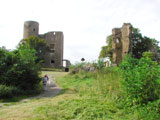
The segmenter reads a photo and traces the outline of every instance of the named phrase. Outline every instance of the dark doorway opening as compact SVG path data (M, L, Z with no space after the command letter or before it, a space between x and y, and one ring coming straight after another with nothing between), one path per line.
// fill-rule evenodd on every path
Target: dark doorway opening
M65 68L65 72L69 72L69 68Z
M52 65L54 63L56 62L53 60L51 60Z

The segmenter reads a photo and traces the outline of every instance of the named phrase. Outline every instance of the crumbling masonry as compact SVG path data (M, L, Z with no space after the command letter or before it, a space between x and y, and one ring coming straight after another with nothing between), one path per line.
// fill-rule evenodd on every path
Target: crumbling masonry
M112 42L113 58L113 65L115 66L119 65L122 61L123 57L129 52L131 47L130 48L131 44L131 24L127 23L124 23L122 27L120 28L116 28L112 29Z
M42 63L42 67L55 68L59 68L63 67L63 32L59 31L54 31L43 34L39 34L39 23L35 21L26 21L24 24L24 33L23 38L25 39L29 37L30 36L35 36L45 40L47 44L50 48L50 51L45 53L44 63Z

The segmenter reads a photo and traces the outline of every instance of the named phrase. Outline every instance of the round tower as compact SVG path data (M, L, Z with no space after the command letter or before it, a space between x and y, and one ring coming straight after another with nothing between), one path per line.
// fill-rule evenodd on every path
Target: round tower
M25 22L24 23L24 30L23 39L25 39L29 37L30 36L38 36L39 32L39 23L35 21L27 21Z

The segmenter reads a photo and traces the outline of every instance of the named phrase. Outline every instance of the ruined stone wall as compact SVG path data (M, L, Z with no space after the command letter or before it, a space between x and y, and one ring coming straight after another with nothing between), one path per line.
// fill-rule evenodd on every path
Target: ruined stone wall
M131 35L131 24L127 23L124 23L122 27L123 28L116 28L112 29L112 42L113 58L113 65L115 66L119 65L122 61L123 57L129 52L131 43L130 37Z
M58 68L63 67L63 32L57 31L50 32L43 34L39 34L39 23L35 21L26 21L24 24L24 33L23 37L24 39L29 37L30 36L35 36L45 40L50 49L49 51L45 53L44 62L42 63L42 67L49 67Z
M25 39L29 37L30 36L34 36L38 37L39 31L39 23L35 21L26 21L24 24L24 29L23 33L24 31L23 35L23 39Z
M122 51L122 56L124 56L129 52L131 43L131 24L127 23L124 23L121 29L122 37L122 44L123 42Z
M122 41L121 37L122 39L121 29L119 28L114 28L112 31L112 43L113 57L113 64L115 65L119 64L122 60Z
M49 32L45 34L40 36L41 38L45 38L44 39L47 43L48 47L49 45L50 51L45 54L45 62L43 63L43 67L52 67L56 68L63 67L63 32L59 32L53 31L54 32Z

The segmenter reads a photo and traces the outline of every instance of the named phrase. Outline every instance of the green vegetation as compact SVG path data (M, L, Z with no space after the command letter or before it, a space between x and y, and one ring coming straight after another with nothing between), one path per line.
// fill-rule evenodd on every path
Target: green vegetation
M141 35L143 34L141 34L139 29L132 26L132 32L131 39L132 43L129 53L130 55L131 53L132 57L137 58L138 58L138 59L142 57L144 52L148 52L152 51L154 54L153 53L154 60L159 61L159 57L160 49L158 45L159 42L156 40L155 39L144 36ZM109 58L112 63L112 58L113 54L112 49L112 37L113 36L109 35L106 40L106 44L108 45L102 46L99 56L99 58L104 58L109 57Z
M20 93L20 89L19 89L16 87L12 86L0 85L0 98L9 97L7 98L12 97L18 95Z
M126 89L128 84L123 70L125 66L134 66L134 62L130 62L135 59L127 58L126 59L123 64L122 62L121 68L115 68L111 67L105 68L104 66L101 70L97 70L94 72L87 72L83 70L75 74L70 74L59 72L43 72L43 74L47 74L52 76L63 89L61 93L55 97L49 97L38 99L34 99L29 101L25 103L16 103L14 106L10 105L7 107L1 108L0 113L0 117L7 120L13 118L17 119L40 120L44 119L51 120L65 120L69 119L80 120L78 119L85 120L129 120L160 120L160 112L159 107L160 99L158 98L150 100L151 99L143 99L145 100L144 104L139 102L135 102L129 97L136 98L137 93L132 92L134 85L138 84L142 85L139 78L137 83L133 81L133 85L131 85L130 90ZM150 84L152 85L146 84L148 85L148 89L143 88L141 92L140 90L139 98L133 100L139 100L141 96L141 93L147 94L149 88L150 89L155 89L160 90L154 86L156 84ZM146 81L150 83L154 83L154 81L151 77L153 73L153 78L157 78L158 74L155 74L156 69L152 72L147 74L147 79ZM134 73L138 75L137 76L141 77L140 71L135 69ZM143 58L144 61L152 63L149 58ZM132 79L132 76L128 76L127 79ZM143 60L135 60L141 62ZM125 74L129 74L129 70L128 72ZM145 82L145 79L141 80ZM72 66L75 68L77 66ZM130 60L128 63L128 59ZM128 90L129 92L125 91ZM147 71L149 67L148 66ZM144 74L141 75L144 76Z
M45 119L49 118L50 119L80 119L85 120L87 119L94 120L98 119L103 120L107 119L124 120L124 119L131 120L140 120L138 119L147 120L156 120L160 119L160 96L159 91L160 93L159 74L159 67L156 62L152 61L149 57L145 57L138 60L138 59L127 57L123 62L119 68L115 68L111 67L107 68L103 67L95 72L87 72L82 70L76 74L70 74L64 77L57 80L57 83L64 89L62 93L68 94L72 94L67 96L64 100L62 100L57 104L49 104L46 106L40 106L36 112L36 114L41 114ZM76 66L72 66L73 69L77 68L84 67L85 62L81 64L76 64ZM97 66L101 66L101 62L97 62Z
M160 108L159 104L160 102L159 97L160 95L158 93L160 85L153 84L154 78L159 76L158 74L154 74L154 72L147 75L148 86L145 86L140 92L136 90L140 88L134 87L139 83L140 79L136 84L136 82L132 84L132 83L127 84L127 85L124 83L125 79L121 78L120 69L118 68L104 68L103 71L98 71L94 73L87 72L89 73L83 72L83 71L79 73L74 75L70 75L66 76L62 79L56 81L67 91L72 91L72 94L75 94L79 96L75 98L77 99L72 98L71 100L66 99L57 106L50 107L50 109L54 109L56 107L60 108L60 111L65 111L63 110L67 109L67 113L63 114L63 117L59 114L57 118L58 119L62 119L64 117L67 119L92 119L90 120L99 119L109 119L122 120L126 119L133 120L140 120L138 119L147 120L156 120L160 119L160 114L159 116ZM142 97L144 101L142 101L146 104L139 104L139 101L135 105L135 98L137 98L136 100L140 100L140 97ZM151 74L152 74L156 77L150 78ZM131 75L129 79L135 77ZM143 77L144 75L139 74L139 76ZM151 93L153 92L153 96L148 93ZM129 89L124 89L122 88L126 87ZM142 79L141 81L145 80L146 79ZM146 95L148 95L146 100ZM152 91L153 88L155 91ZM148 87L148 89L144 88ZM130 89L130 91L127 90ZM155 92L156 95L154 95ZM156 88L154 87L157 86Z
M40 83L41 79L40 72L40 64L43 60L44 56L44 54L48 49L48 47L45 41L39 38L32 36L30 37L22 40L19 44L16 50L10 51L4 48L0 48L0 98L10 98L14 96L27 94L31 95L30 94L40 93L38 92L42 91L42 86Z
M132 57L137 58L138 58L138 59L142 57L144 52L148 52L152 51L154 54L154 59L157 61L159 61L158 56L159 51L160 53L160 49L158 45L159 42L156 40L155 39L144 36L141 35L143 34L141 34L139 29L137 28L132 27L132 38L131 36L132 43L132 47L130 52L132 55Z
M120 66L120 67L122 71L123 79L122 84L129 104L130 103L131 105L140 104L147 104L150 102L160 99L160 66L154 61L152 61L152 59L148 57L143 57L138 60L137 59L126 56L126 57Z
M0 119L3 120L8 120L12 119L19 120L25 120L23 119L30 120L45 119L49 119L49 117L42 115L38 113L38 110L40 106L45 106L49 104L55 104L55 105L59 104L60 101L65 100L66 96L67 96L71 97L70 94L64 93L66 94L55 96L57 97L50 97L36 98L30 100L24 101L18 101L20 100L22 100L26 98L26 96L24 97L19 97L19 100L18 100L18 98L6 101L1 101L0 99ZM42 71L42 76L46 74L50 76L55 79L59 78L60 76L62 77L67 74L69 73L65 72L58 72L44 71L43 73ZM60 111L54 110L55 114ZM1 107L1 104L3 104L5 105ZM50 112L46 113L47 114ZM3 103L4 102L6 103Z
M112 35L111 35L107 37L106 42L107 45L106 46L102 46L100 53L99 58L102 58L109 57L109 58L112 63L112 58L113 54L112 49Z
M40 65L36 61L37 58L36 53L34 49L30 49L27 44L23 46L22 45L17 48L16 50L10 51L3 48L0 48L0 86L1 84L0 98L16 96L16 95L29 94L37 92L36 90L40 90L39 88L39 84L41 80L40 74L39 69L40 71Z
M140 120L138 119L147 120L156 120L160 119L159 108L160 108L159 104L160 102L158 93L160 84L155 85L158 77L157 69L153 70L152 72L147 74L147 79L138 79L137 81L133 81L133 83L128 83L128 79L132 80L136 73L139 78L144 77L144 73L142 75L142 71L145 73L148 71L143 71L144 69L149 70L149 67L154 68L155 62L148 58L143 58L139 60L134 58L128 58L122 63L120 68L115 68L111 67L107 68L103 67L102 69L97 70L94 72L87 72L82 70L76 74L70 74L61 78L57 79L57 83L64 89L61 94L55 98L55 100L61 97L63 97L55 104L53 99L53 103L48 103L40 106L36 109L34 113L39 120L40 118L47 119L52 119L59 120L72 119L79 120L77 119L88 120L98 120L96 119L103 120L109 119L118 120ZM135 69L134 73L130 73L134 75L134 76L126 75L131 72L129 70L126 74L124 71L124 67L128 65L130 69L132 65ZM139 62L139 70L134 66L134 60ZM138 88L143 82L144 87L139 94ZM79 67L84 67L84 63L71 67L74 68ZM153 93L153 98L152 100L152 95L149 94L152 93L152 89L157 90ZM140 65L141 62L146 62L146 64ZM142 98L147 95L148 98ZM150 63L147 68L148 61ZM145 68L142 70L140 70L141 68ZM147 80L148 84L145 84ZM100 62L97 64L101 64Z
M44 60L44 56L47 50L48 51L49 50L49 46L47 46L47 42L46 44L45 40L39 38L34 36L30 36L29 38L21 40L21 43L20 41L19 46L23 46L27 44L28 44L28 45L30 49L34 49L36 52L37 59L36 62L40 62L40 61Z
M61 78L57 79L57 82L63 89L62 93L58 96L51 100L53 102L48 102L38 106L34 110L34 115L37 119L60 120L74 119L77 120L81 119L84 120L98 120L96 119L103 120L110 119L117 120L140 120L138 119L147 120L157 120L160 118L159 113L159 99L153 100L155 101L150 101L146 104L129 104L131 103L126 95L125 89L123 89L124 85L124 80L121 76L119 68L115 68L109 67L111 68L102 68L104 69L99 71L93 72L88 72L82 71L76 74L70 74Z

